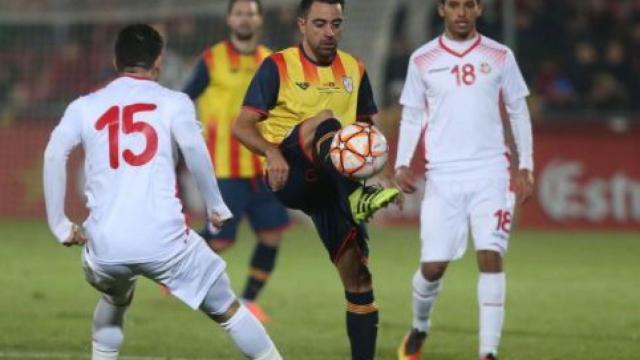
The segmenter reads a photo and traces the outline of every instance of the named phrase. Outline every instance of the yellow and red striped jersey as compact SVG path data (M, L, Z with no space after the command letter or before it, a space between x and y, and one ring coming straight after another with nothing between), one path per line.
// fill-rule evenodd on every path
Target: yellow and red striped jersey
M264 59L270 55L271 51L263 46L258 46L253 53L245 54L238 51L230 41L222 41L205 50L197 65L193 75L184 90L196 103L199 117L203 125L206 140L214 164L217 177L222 178L250 178L262 175L262 167L260 158L243 146L232 133L232 124L239 112L247 89L252 78Z
M263 114L265 118L258 126L264 138L273 143L280 143L295 126L304 120L316 115L323 110L330 108L343 125L352 123L362 116L370 116L378 112L365 68L361 61L346 52L338 51L331 64L324 66L315 63L304 52L302 46L296 46L275 53L265 60L252 81L245 98L244 107Z

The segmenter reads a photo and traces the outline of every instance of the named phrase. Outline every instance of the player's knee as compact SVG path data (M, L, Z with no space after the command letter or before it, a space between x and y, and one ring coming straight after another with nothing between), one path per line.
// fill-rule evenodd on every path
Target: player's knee
M328 118L324 119L318 124L316 128L314 137L316 141L320 139L326 135L340 130L342 128L340 121L333 117Z
M257 233L258 241L262 244L271 247L278 247L282 239L282 232L280 231L263 231L265 232L261 232Z
M240 306L240 304L236 299L231 305L219 313L207 312L206 313L209 317L217 323L221 324L229 321L237 312Z
M432 282L440 280L444 275L449 262L435 262L433 263L423 263L420 270L422 275L427 281Z
M121 308L126 308L131 304L133 300L134 290L132 289L121 295L116 295L102 294L102 298L109 304L116 307Z
M502 254L499 252L491 250L481 250L477 252L478 265L480 272L486 273L498 273L503 271L502 262Z
M354 292L358 293L368 291L372 289L372 276L369 270L366 266L362 265L355 271L351 275L346 283L346 290L350 292Z

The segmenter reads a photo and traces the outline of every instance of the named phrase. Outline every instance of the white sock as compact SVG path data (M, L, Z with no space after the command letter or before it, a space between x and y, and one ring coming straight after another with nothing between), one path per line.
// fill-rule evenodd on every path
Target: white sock
M232 318L226 322L221 324L223 328L227 331L238 348L247 358L259 360L281 360L280 355L262 325L242 304Z
M111 304L103 297L101 297L94 311L93 326L92 360L113 360L117 359L119 351L123 341L124 336L123 332L124 314L129 306L116 306Z
M95 341L94 343L91 360L117 360L119 352L103 351L99 349L95 346Z
M425 279L419 268L413 276L413 289L412 293L413 303L413 328L423 332L429 332L431 324L430 318L435 300L441 289L441 279L431 282Z
M480 347L479 352L481 357L489 353L497 354L498 347L500 342L504 319L504 308L506 288L506 278L504 273L480 273L478 283L478 294L480 330Z

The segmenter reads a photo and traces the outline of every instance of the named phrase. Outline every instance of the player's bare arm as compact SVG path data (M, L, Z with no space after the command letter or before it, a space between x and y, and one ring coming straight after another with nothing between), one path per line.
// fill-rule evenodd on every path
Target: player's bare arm
M280 150L277 146L267 141L260 133L257 128L258 122L262 120L262 115L254 111L243 109L234 123L233 128L233 133L239 140L243 144L252 151L266 157L267 163L266 168L270 187L275 191L279 190L285 185L289 172L289 167Z
M516 174L514 180L514 184L516 196L519 204L522 205L524 204L532 197L534 189L534 180L533 171L526 169L520 169Z

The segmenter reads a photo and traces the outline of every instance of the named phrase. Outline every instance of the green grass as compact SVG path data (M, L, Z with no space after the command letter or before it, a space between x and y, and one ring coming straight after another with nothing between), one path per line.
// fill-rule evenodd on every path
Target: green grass
M500 356L505 360L580 359L640 359L640 234L526 232L520 231L513 237L506 265L508 277L507 315ZM84 282L80 264L79 248L68 249L56 244L45 225L39 222L0 222L0 359L14 359L47 358L47 353L57 354L54 358L85 359L89 351L91 317L98 294ZM298 226L286 234L276 271L262 298L262 303L274 320L267 328L286 359L307 360L349 359L344 324L344 300L338 278L313 230ZM121 354L129 356L159 356L172 358L242 359L222 330L199 313L193 312L176 300L162 297L157 286L142 279L127 318L125 343ZM371 264L381 316L377 359L395 359L395 349L410 324L410 279L417 266L419 245L414 228L373 228ZM472 254L450 267L443 291L436 305L432 332L423 358L436 360L475 359L477 344L476 268ZM238 245L224 256L236 291L243 287L247 261L254 239L244 227Z

